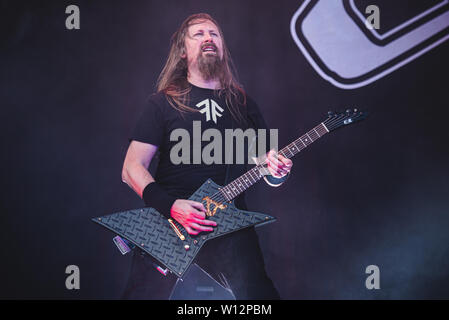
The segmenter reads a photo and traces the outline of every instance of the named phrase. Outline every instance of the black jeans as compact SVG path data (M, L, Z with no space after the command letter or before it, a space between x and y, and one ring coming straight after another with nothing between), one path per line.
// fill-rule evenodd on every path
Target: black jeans
M195 261L200 267L226 288L231 289L236 299L280 299L279 294L270 278L266 274L264 262L257 235L253 227L208 241L200 251ZM154 268L153 258L147 255L143 255L136 251L134 255L129 279L122 299L152 299L163 300L168 299L178 278L169 272L165 277Z

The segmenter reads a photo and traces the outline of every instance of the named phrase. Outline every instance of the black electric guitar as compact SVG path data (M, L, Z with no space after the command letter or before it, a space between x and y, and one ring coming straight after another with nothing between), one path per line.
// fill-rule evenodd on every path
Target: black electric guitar
M156 210L150 207L121 212L92 219L117 234L152 256L177 276L182 277L189 267L206 241L249 227L274 222L275 218L266 214L242 210L235 207L233 199L261 179L267 172L267 165L265 161L256 165L244 174L223 187L219 186L209 179L188 199L203 203L206 209L207 218L216 222L217 226L210 232L203 232L197 235L191 235L175 220L166 218ZM341 127L366 118L366 113L354 109L339 113L329 113L328 118L314 128L278 152L287 158L291 158L311 144L329 132Z

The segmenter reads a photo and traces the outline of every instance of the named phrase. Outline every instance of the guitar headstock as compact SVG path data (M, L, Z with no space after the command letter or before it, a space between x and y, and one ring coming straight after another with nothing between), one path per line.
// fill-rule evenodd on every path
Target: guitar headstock
M344 112L336 112L336 113L329 111L328 114L328 118L323 122L326 127L329 131L329 132L337 129L346 125L348 125L364 119L367 117L367 113L356 109L348 109Z

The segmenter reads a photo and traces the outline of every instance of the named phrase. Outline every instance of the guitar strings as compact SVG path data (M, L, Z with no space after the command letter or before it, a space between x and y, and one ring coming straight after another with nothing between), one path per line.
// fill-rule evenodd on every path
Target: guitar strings
M268 158L263 161L250 170L241 176L237 178L231 182L226 186L222 188L211 196L212 200L217 202L228 201L221 191L222 190L233 184L237 181L242 179L250 182L248 186L241 190L237 187L238 192L230 192L233 197L229 200L233 199L255 183L260 180L263 175L256 174L256 178L254 181L243 178L247 175L250 175L254 180L254 176L250 173L254 171L259 171L266 169L265 165L269 164L268 163ZM278 153L283 155L284 157L289 158L293 157L297 152L293 152L289 149L292 144L295 145L299 152L306 148L308 146L300 139L304 139L307 134L311 133L314 129L317 133L318 138L314 140L310 139L314 142L326 133L321 127L320 129L321 124L316 127L307 133L280 150ZM298 147L297 144L300 140L303 146ZM319 133L317 132L321 132L321 136ZM287 154L290 153L291 155Z
M221 202L230 201L235 198L255 183L261 179L260 171L266 169L265 165L269 164L266 159L253 168L231 182L227 185L220 189L210 197L212 201ZM327 119L319 125L283 148L278 153L289 159L309 146L303 142L306 135L314 142L328 132L323 132L323 128L320 128L321 124L324 124L328 131L332 130L337 127L348 118L348 114L340 114L338 115ZM234 187L234 192L230 191L232 197L228 200L222 191L224 189L238 181L240 181L243 177L243 181L250 181L246 187L244 182L244 190L239 190L238 186L236 192ZM310 135L314 129L319 138L314 140L310 138ZM353 114L352 116L353 120L357 120L362 114ZM259 171L259 174L256 173L256 178L255 180L252 174L255 171ZM294 145L297 151L293 152L290 150ZM303 146L298 147L297 143L301 142ZM248 174L252 179L245 178ZM241 182L239 186L243 186Z

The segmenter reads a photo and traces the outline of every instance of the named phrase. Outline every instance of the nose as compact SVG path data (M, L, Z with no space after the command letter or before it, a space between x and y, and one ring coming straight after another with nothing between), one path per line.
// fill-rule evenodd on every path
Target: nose
M205 38L205 42L213 42L213 38L212 38L211 34L207 33L206 32Z

